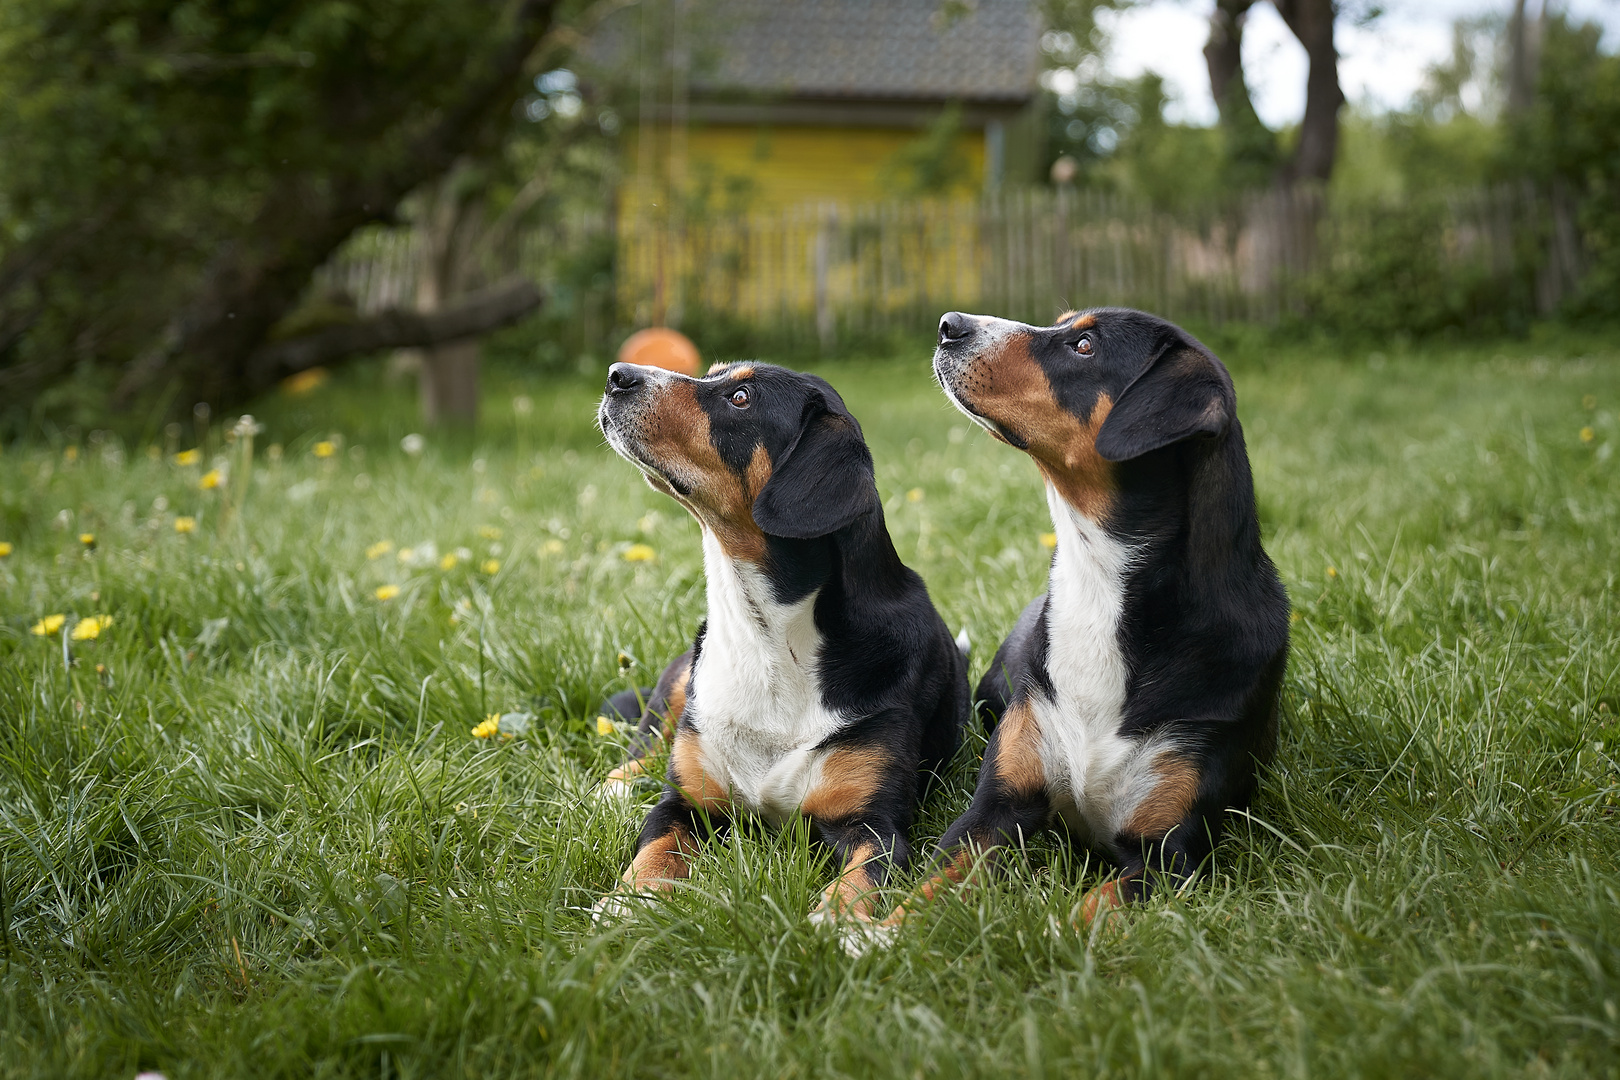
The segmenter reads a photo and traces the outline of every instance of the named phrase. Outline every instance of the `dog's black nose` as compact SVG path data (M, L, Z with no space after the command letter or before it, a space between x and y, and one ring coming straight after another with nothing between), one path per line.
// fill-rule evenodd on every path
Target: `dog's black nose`
M615 363L609 369L607 381L607 391L612 394L627 394L632 392L643 383L644 379L640 372L632 365L624 363Z
M945 314L940 321L938 331L938 340L940 344L962 340L971 334L975 325L971 317L962 313L953 311Z

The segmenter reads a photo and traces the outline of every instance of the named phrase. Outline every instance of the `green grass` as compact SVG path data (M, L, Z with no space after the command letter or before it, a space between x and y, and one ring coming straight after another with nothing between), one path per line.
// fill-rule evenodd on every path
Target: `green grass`
M307 398L265 401L251 481L216 427L197 468L110 440L43 438L0 457L0 647L0 1076L170 1076L831 1075L1620 1076L1619 707L1620 350L1608 342L1563 340L1354 358L1230 349L1267 533L1297 610L1279 756L1250 819L1235 819L1211 880L1129 912L1126 933L1076 937L1067 916L1100 871L1051 840L1036 842L985 888L935 904L889 950L853 960L803 918L834 867L800 829L737 838L702 855L689 889L604 933L585 914L627 861L639 813L589 798L624 739L596 734L595 703L629 679L645 680L688 639L704 606L697 528L602 447L590 424L595 380L493 386L482 436L431 437L419 459L398 446L414 425L410 393L362 367ZM867 429L894 538L955 628L971 628L976 672L1044 577L1046 514L1031 464L966 426L931 385L922 352L891 363L824 367ZM914 838L923 849L967 802L978 741L926 807ZM29 633L49 613L116 619L65 668L61 638ZM449 570L365 554L380 541L471 555ZM527 736L485 743L468 732L488 712L534 713ZM197 488L213 454L236 463L221 490ZM626 562L630 542L651 544L656 561ZM335 431L343 445L323 461L312 447ZM513 393L535 397L531 416L513 414Z

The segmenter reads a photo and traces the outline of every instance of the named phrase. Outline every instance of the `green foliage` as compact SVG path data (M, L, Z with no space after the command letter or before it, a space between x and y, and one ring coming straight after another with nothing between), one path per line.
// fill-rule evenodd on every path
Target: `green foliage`
M1144 199L1156 208L1175 211L1202 210L1235 192L1249 189L1248 182L1234 184L1233 175L1221 163L1227 160L1228 133L1221 129L1167 123L1162 115L1166 101L1161 78L1150 72L1128 86L1132 114L1137 118L1104 171L1118 190Z
M1573 338L1412 353L1367 335L1353 357L1228 340L1269 548L1297 611L1280 752L1250 818L1235 818L1208 882L1126 913L1122 932L1075 935L1067 920L1101 869L1042 837L978 890L941 899L885 950L855 960L803 917L834 869L803 831L744 830L703 852L690 885L619 925L593 926L588 913L628 859L640 810L592 798L625 737L595 734L596 703L683 648L704 605L698 530L603 447L590 422L600 375L491 384L481 435L432 439L418 458L399 449L416 416L412 396L360 365L308 397L277 396L255 406L266 425L247 481L240 448L207 431L194 467L104 437L8 446L0 481L0 644L0 1077L255 1077L634 1075L1588 1076L1612 1074L1620 1037L1620 639L1614 566L1620 565L1620 360L1611 343ZM949 410L928 378L920 341L899 362L822 367L865 425L897 550L925 576L951 627L971 630L976 674L1047 573L1047 514L1036 470ZM965 804L983 740L976 735L914 830L921 851ZM116 619L64 669L61 640L28 632L52 611ZM488 712L535 714L527 736L484 742L468 732ZM238 473L222 490L197 487L216 454ZM247 490L233 521L220 514L225 490ZM632 540L657 549L652 563L621 558ZM175 514L198 516L195 533L174 532ZM312 450L340 432L334 457Z
M1307 284L1308 315L1318 326L1347 332L1366 327L1404 334L1519 332L1535 317L1552 313L1537 297L1537 277L1547 273L1554 246L1580 247L1585 274L1562 313L1610 318L1620 313L1620 58L1601 52L1599 27L1549 19L1535 104L1523 115L1504 112L1500 69L1505 61L1500 18L1459 21L1453 57L1435 68L1409 108L1377 118L1353 114L1346 125L1345 152L1329 193L1334 212L1323 242L1333 251L1333 262ZM1516 223L1513 243L1485 258L1466 250L1480 241L1467 210L1482 199Z
M1601 27L1594 24L1571 25L1563 16L1549 20L1535 105L1529 114L1513 124L1508 145L1512 168L1546 183L1564 185L1579 199L1580 226L1591 264L1574 309L1580 314L1609 317L1620 315L1620 56L1601 52Z
M1330 253L1327 265L1309 277L1302 288L1309 324L1319 330L1354 336L1370 332L1419 336L1446 332L1476 336L1524 331L1535 312L1534 271L1539 252L1533 249L1515 251L1511 271L1505 274L1490 259L1457 251L1464 231L1458 203L1468 198L1434 193L1370 201L1339 209L1323 224L1319 243ZM1517 236L1533 239L1538 222L1525 219ZM1512 200L1497 197L1512 212Z
M962 147L962 113L960 104L952 103L940 112L922 135L896 150L880 171L880 184L901 197L918 197L946 195L972 182L971 168Z

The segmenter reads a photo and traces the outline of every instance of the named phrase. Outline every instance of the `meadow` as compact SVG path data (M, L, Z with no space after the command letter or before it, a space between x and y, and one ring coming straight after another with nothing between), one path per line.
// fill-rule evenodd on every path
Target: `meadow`
M803 829L742 833L700 855L690 885L617 926L595 927L588 912L627 862L641 809L593 798L626 733L597 719L603 695L650 679L695 630L704 602L697 527L604 448L591 423L601 377L493 375L478 434L415 434L414 394L369 364L256 407L262 432L202 420L132 438L61 431L0 452L0 769L0 1077L202 1077L695 1076L1620 1076L1620 454L1620 349L1611 338L1551 334L1485 345L1316 350L1233 338L1219 348L1235 374L1266 534L1295 608L1279 757L1201 886L1131 910L1114 931L1076 934L1069 915L1103 870L1051 836L1032 842L986 885L936 902L887 949L854 959L804 918L834 866ZM819 365L866 427L891 532L952 626L974 639L974 677L1046 573L1047 512L1029 461L968 426L932 385L925 342L900 357ZM973 737L913 831L921 851L965 805L983 738Z

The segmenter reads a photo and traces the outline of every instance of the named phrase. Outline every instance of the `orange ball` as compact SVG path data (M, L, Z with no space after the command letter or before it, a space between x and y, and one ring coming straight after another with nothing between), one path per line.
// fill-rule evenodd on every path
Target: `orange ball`
M687 337L675 330L663 327L653 327L633 333L621 346L617 356L619 362L659 367L691 376L698 375L701 364L701 357L696 347Z

